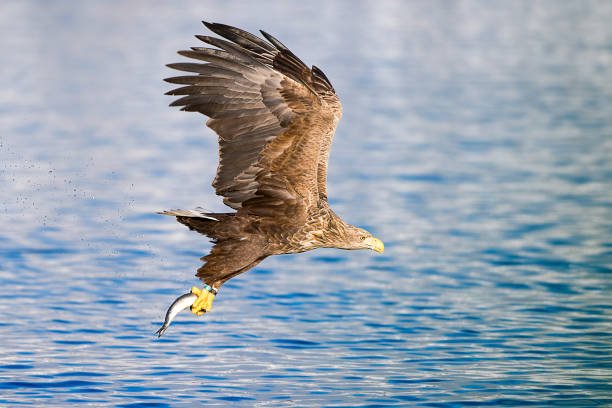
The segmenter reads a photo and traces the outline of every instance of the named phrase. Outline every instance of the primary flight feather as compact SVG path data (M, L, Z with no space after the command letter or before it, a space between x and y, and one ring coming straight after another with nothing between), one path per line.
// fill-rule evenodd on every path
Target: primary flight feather
M192 288L192 293L198 296L191 307L192 313L200 315L210 310L214 297L221 285L229 279L250 269L270 255L297 253L323 247L347 249L371 249L383 253L384 244L365 230L347 224L334 213L328 205L326 189L327 164L334 131L342 113L341 103L332 85L323 72L315 66L309 68L283 44L272 36L262 31L265 40L237 28L221 24L204 22L205 26L224 39L207 36L195 36L214 48L194 47L178 54L199 61L171 64L167 66L191 74L165 79L169 83L182 85L167 94L181 96L170 106L182 106L182 110L199 112L209 117L207 125L217 133L219 146L219 163L213 185L217 194L223 197L224 203L236 211L228 213L208 213L202 210L170 210L161 213L176 216L177 221L212 239L214 244L210 254L202 258L205 262L196 275L204 282L204 289Z

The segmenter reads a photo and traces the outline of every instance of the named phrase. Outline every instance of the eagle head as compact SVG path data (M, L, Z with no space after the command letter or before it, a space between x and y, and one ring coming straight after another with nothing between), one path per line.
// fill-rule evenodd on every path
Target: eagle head
M384 251L384 243L379 239L374 237L367 231L363 229L349 225L346 225L343 232L343 245L338 248L353 250L362 249L371 249L382 254Z

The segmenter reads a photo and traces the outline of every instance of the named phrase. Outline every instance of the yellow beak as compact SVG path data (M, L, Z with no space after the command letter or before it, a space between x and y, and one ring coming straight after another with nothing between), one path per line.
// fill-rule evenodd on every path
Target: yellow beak
M381 240L374 237L370 237L366 238L366 243L370 249L371 249L377 252L382 253L384 252L384 245L382 241Z

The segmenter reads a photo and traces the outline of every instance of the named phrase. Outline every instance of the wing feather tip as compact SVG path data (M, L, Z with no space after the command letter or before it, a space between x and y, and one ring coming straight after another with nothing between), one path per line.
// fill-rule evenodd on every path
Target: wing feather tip
M262 30L259 30L262 35L279 50L284 50L289 51L287 47L277 39L273 36L266 32Z
M177 62L179 63L172 63L166 64L166 68L167 67L171 69L182 71L184 71L185 70L180 67L186 63Z
M206 42L204 43L209 43L209 41L212 37L210 36L197 34L197 35L194 36L201 41Z

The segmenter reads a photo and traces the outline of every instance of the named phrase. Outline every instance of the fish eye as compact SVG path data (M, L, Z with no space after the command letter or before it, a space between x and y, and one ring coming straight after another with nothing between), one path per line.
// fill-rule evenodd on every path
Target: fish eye
M361 241L365 240L366 236L361 236L360 239Z

